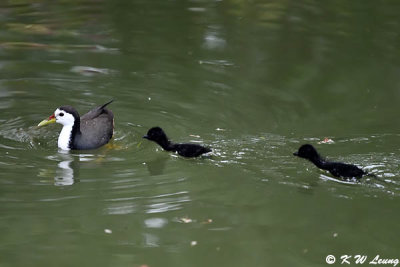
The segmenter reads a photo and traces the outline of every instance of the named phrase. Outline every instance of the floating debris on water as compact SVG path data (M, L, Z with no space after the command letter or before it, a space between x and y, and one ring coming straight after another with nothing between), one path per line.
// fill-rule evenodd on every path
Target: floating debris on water
M318 142L318 144L333 144L334 142L332 139L328 138L324 138L324 140Z
M199 63L200 65L205 64L210 65L227 66L233 66L234 64L226 60L199 60Z
M213 222L213 220L212 219L208 219L204 221L203 220L202 224L209 224Z
M119 50L115 48L107 48L103 46L99 45L83 45L61 44L50 44L31 42L2 42L0 45L1 48L12 49L39 49L37 48L44 49L61 51L76 50L84 50L98 52L114 52Z
M6 24L10 30L15 31L20 33L29 34L39 34L46 35L53 34L53 32L47 25L41 24L32 24L14 23L10 23Z
M201 7L189 7L188 10L194 12L202 12L206 11L206 9Z
M190 218L186 217L181 217L183 218L178 218L178 222L185 223L191 223L194 221Z
M73 66L70 71L73 72L81 74L87 76L92 76L96 74L110 74L111 72L110 70L103 68L98 68L86 66Z

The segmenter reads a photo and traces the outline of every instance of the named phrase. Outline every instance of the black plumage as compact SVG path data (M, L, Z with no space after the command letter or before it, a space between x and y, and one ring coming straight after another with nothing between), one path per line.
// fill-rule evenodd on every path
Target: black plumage
M313 146L309 144L306 144L301 146L297 152L293 153L296 156L307 159L316 165L318 168L329 171L333 176L346 179L356 178L358 179L362 178L362 176L368 173L354 165L338 162L327 161L321 157Z
M165 150L175 152L182 156L187 157L197 157L205 153L211 152L211 149L197 144L190 144L186 143L184 144L174 143L170 141L164 131L159 127L153 127L148 131L147 135L142 137L155 142L159 145Z

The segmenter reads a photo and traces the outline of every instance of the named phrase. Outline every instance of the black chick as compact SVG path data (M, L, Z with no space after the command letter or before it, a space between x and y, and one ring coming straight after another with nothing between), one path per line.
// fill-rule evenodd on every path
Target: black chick
M168 140L168 138L163 130L159 127L153 127L148 131L147 135L142 137L152 141L153 141L160 145L164 150L176 152L180 155L186 157L197 157L205 153L211 152L211 149L197 144L176 144Z
M309 144L306 144L301 146L297 152L293 153L293 155L303 158L307 159L313 163L319 168L328 171L334 176L347 179L355 178L360 179L363 175L367 175L367 172L366 172L354 165L337 162L332 162L324 160L318 153L313 146Z

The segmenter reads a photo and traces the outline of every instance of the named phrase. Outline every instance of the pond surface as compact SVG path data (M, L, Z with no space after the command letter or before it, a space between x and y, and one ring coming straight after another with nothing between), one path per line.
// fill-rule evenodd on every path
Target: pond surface
M40 1L10 0L0 4L0 123L0 266L326 266L326 255L335 255L338 266L342 255L362 255L393 259L399 258L400 136L399 126L400 66L400 1L232 1ZM112 145L95 150L66 152L57 150L57 139L61 126L35 127L39 122L51 115L58 106L70 104L82 114L114 98L110 107L115 115L115 134ZM356 164L379 178L365 178L356 184L343 184L319 170L309 162L291 155L303 143L314 144L321 154L331 159ZM212 157L186 159L166 152L142 137L152 126L162 126L173 141L202 143L214 148ZM319 144L325 138L333 139L333 144Z

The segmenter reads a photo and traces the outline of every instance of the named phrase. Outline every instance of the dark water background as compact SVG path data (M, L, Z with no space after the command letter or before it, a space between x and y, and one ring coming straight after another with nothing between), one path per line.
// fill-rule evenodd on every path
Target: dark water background
M0 266L326 266L326 255L367 255L370 260L378 254L383 258L399 258L400 135L399 130L400 78L400 3L396 1L242 1L238 0L216 1L26 1L8 0L0 5ZM72 104L81 114L111 99L116 99L110 107L116 115L116 132L112 147L92 151L64 153L56 148L60 125L38 129L35 125L61 105ZM291 156L302 143L312 143L323 154L332 159L353 163L377 175L382 181L368 178L355 185L342 184L331 180L307 161ZM149 127L162 126L173 140L200 142L213 147L214 156L204 159L185 159L163 152L156 145L141 138ZM333 139L334 144L317 144L326 137Z

